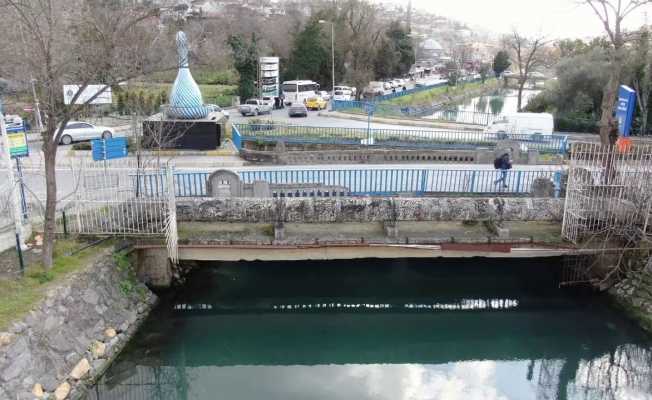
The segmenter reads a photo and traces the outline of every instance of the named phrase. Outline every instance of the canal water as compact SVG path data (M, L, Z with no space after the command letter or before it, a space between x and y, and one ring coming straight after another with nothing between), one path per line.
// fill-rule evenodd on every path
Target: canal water
M162 294L160 304L90 394L89 399L266 399L270 400L381 399L490 399L652 399L652 339L591 291L560 289L561 260L555 258L519 261L479 259L376 260L224 263L206 264L192 271L183 287Z
M509 89L498 89L488 94L467 99L455 105L458 111L485 113L495 115L501 115L514 114L518 112L517 106L518 102L517 94L517 90ZM522 95L522 107L526 106L530 100L538 94L541 90L525 89Z

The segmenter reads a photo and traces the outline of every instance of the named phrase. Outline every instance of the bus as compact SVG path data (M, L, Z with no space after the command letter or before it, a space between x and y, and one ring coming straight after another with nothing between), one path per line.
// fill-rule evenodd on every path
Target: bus
M294 103L299 103L303 104L308 98L318 96L318 93L320 85L314 81L306 80L295 80L293 81L284 81L282 85L282 90L284 98L284 102L286 105L290 105Z

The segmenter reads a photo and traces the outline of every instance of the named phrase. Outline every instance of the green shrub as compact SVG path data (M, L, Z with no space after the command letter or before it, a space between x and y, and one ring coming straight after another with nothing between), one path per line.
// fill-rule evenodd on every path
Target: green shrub
M573 115L555 115L554 122L555 131L562 132L596 133L599 131L599 123L596 119L584 118Z
M74 151L75 150L92 150L92 147L91 142L87 141L88 142L82 142L74 143L72 147Z

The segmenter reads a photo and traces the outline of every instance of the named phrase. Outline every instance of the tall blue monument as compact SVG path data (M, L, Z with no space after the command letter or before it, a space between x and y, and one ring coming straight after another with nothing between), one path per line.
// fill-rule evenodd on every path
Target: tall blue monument
M187 36L182 30L176 33L176 41L178 56L178 72L169 96L170 102L163 112L143 122L144 147L154 147L201 150L212 150L220 146L220 127L218 120L220 116L217 112L219 107L209 104L205 104L200 90L189 69L189 46Z

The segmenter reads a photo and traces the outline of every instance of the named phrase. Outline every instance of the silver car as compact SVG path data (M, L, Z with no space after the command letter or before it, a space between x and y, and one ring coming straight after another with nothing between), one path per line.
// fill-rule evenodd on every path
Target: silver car
M303 117L307 117L308 115L308 111L305 105L303 104L297 103L293 103L288 109L288 116L291 117L297 117L295 116Z
M116 135L112 128L94 125L89 123L76 121L71 121L67 123L60 140L60 144L68 145L73 142L82 141L86 141L94 139L109 139Z

